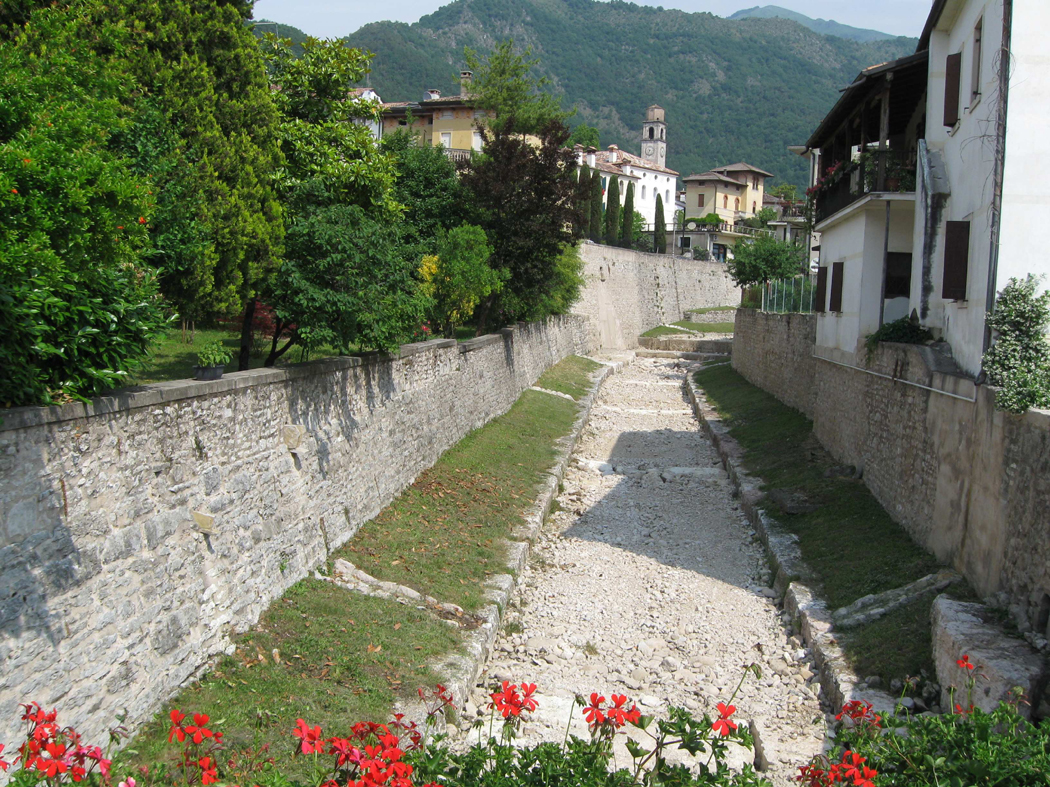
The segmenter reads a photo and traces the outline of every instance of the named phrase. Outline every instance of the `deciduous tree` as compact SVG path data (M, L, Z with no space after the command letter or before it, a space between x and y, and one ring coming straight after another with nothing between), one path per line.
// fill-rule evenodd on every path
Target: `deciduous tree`
M804 262L804 250L798 245L779 241L767 234L755 238L738 242L733 251L735 257L726 263L728 272L738 286L745 287L795 275L801 272Z
M478 226L464 224L447 232L440 232L437 241L437 254L424 256L420 271L423 292L432 302L428 312L433 325L449 338L454 337L454 329L470 318L478 304L492 293L498 293L504 285L505 271L496 271L488 264L492 251L484 231Z

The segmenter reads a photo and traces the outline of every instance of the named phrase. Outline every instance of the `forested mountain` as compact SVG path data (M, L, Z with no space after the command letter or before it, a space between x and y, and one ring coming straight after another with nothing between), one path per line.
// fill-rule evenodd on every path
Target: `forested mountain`
M842 24L832 20L814 19L799 13L774 5L744 9L733 14L728 19L763 18L782 18L792 20L820 34L831 35L863 42L884 40L895 38L892 35L875 30L858 28Z
M806 163L786 150L787 145L802 143L835 101L839 92L862 68L915 51L916 39L901 38L875 42L860 42L818 34L796 22L780 18L728 20L708 13L689 13L611 0L457 0L412 24L385 22L369 24L346 38L350 43L375 52L370 83L386 101L419 99L427 87L455 93L465 45L486 53L496 41L511 36L519 46L530 46L565 106L579 108L571 123L585 122L600 128L603 146L614 143L637 154L645 107L657 102L667 110L669 165L684 175L743 160L777 174L779 180L803 183Z

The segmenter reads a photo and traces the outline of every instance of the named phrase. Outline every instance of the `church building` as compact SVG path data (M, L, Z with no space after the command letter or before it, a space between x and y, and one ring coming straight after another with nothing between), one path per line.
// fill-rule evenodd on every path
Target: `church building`
M661 106L653 105L648 108L642 128L640 145L641 157L621 150L615 144L602 151L577 146L576 153L579 167L586 163L591 169L601 171L603 188L603 200L608 191L608 183L614 175L619 179L621 205L626 196L626 185L634 183L634 209L643 216L646 224L651 225L655 220L657 195L663 200L665 222L672 222L674 216L677 178L679 173L666 167L666 150L667 146L665 112Z

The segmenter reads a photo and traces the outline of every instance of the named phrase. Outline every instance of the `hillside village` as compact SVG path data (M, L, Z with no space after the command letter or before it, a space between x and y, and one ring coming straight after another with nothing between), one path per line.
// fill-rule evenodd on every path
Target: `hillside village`
M253 16L250 3L29 1L0 7L0 320L0 403L0 785L160 787L254 784L258 787L835 787L1050 786L1050 268L1050 229L1038 211L1050 201L1048 6L1041 0L934 0L915 40L765 6L721 18L625 4L454 1L413 24L372 23L344 39L318 39ZM785 40L840 59L819 71L795 102L808 127L770 100L775 154L741 135L737 146L676 90L641 92L624 76L631 109L594 106L559 54L504 39L474 51L479 31L514 20L528 44L570 37L567 20L586 19L596 40L612 34L611 11L632 22L615 33L632 42L655 20L677 19L681 30L735 31L741 52L761 40L786 63ZM737 60L723 54L721 87L699 79L690 88L716 105L740 86ZM833 96L822 80L853 65ZM374 57L357 44L386 41Z

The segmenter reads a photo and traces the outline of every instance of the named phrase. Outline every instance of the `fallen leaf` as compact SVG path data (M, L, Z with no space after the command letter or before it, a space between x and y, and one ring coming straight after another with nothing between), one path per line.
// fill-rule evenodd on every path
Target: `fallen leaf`
M401 623L397 623L393 627L395 631L400 629L402 624Z

